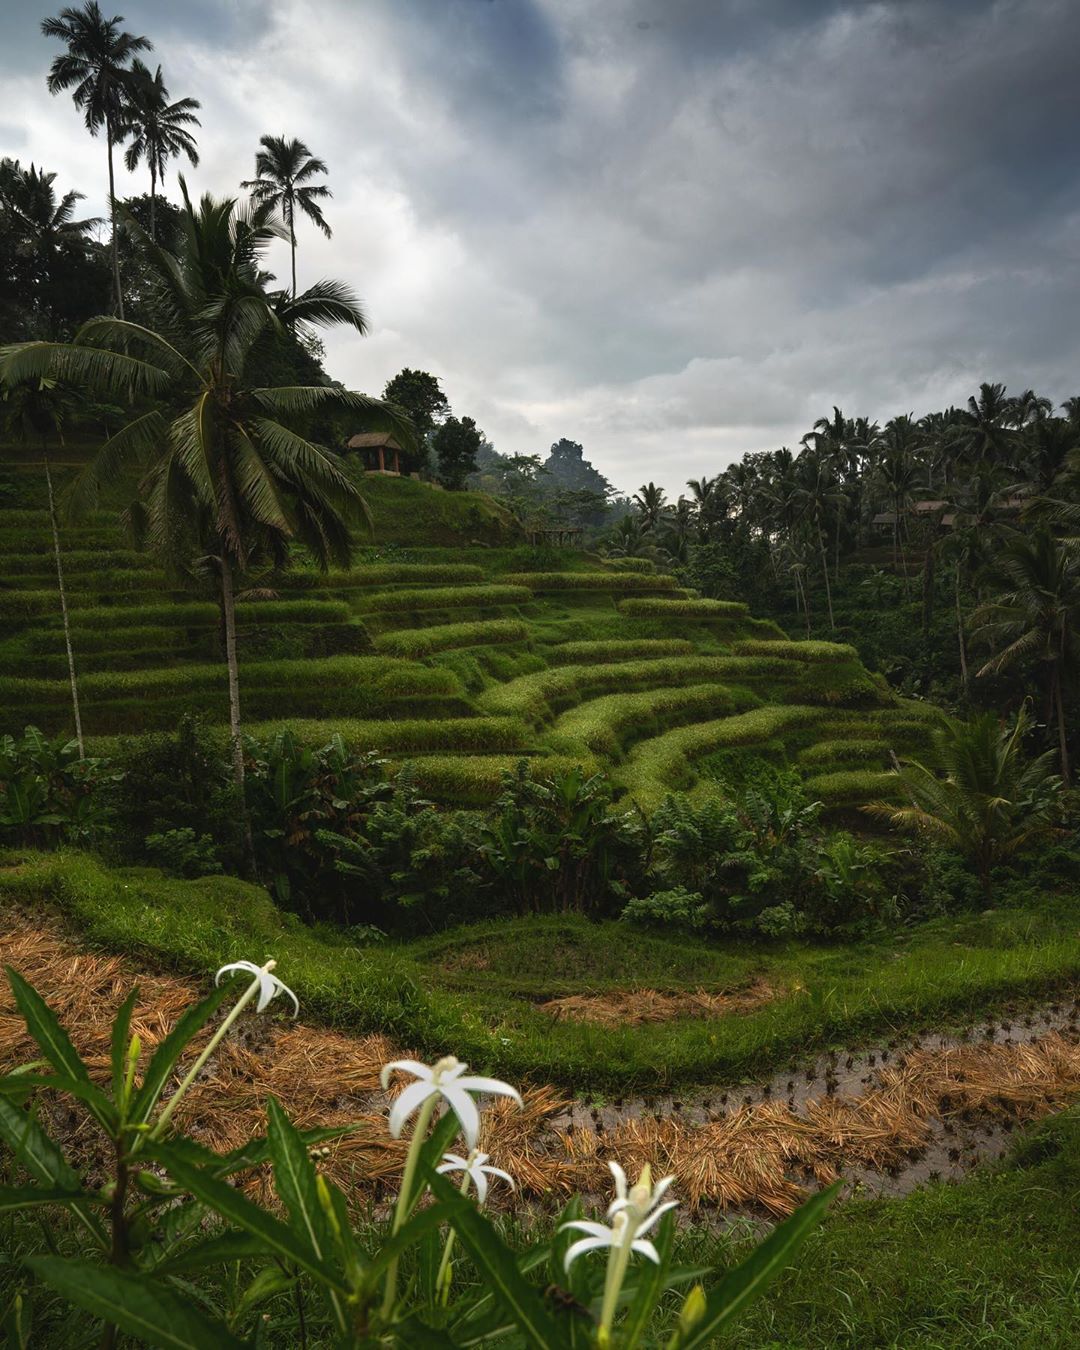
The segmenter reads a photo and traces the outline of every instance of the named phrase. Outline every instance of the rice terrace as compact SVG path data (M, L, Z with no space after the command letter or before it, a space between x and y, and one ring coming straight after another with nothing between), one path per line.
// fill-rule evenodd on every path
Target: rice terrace
M1056 122L1079 113L1076 14L1051 0L745 6L488 0L158 7L31 2L0 14L0 263L0 1324L11 1347L869 1347L1070 1347L1080 1342L1080 801L1074 784L1080 666L1080 492L1075 161L1057 155Z

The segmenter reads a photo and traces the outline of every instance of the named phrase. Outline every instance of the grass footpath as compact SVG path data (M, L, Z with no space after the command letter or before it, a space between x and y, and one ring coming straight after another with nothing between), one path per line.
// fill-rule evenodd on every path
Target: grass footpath
M648 934L617 922L597 924L571 917L492 921L413 942L356 947L346 931L311 929L276 909L263 889L227 877L178 882L148 868L113 869L87 853L11 854L0 865L0 904L58 913L91 944L204 977L229 960L274 958L311 1018L345 1029L386 1031L425 1055L453 1052L483 1071L599 1095L757 1077L781 1062L891 1031L961 1023L1009 1000L1033 998L1080 977L1075 894L1041 895L1039 909L1009 908L921 924L857 944L828 947L794 942L769 948ZM547 998L617 989L732 989L763 980L777 996L751 1012L720 1018L689 1018L636 1027L556 1022L537 1005Z
M975 1346L1015 1350L1063 1350L1080 1344L1080 1114L1074 1108L1024 1134L1005 1163L985 1166L960 1184L935 1183L900 1199L852 1199L833 1209L822 1228L809 1239L796 1264L720 1344L756 1350L892 1347L960 1350ZM731 1244L688 1233L682 1258L707 1265Z

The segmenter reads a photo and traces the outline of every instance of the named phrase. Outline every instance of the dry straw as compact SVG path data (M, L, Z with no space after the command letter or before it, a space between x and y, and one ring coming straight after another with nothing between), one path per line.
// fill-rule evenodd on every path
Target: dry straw
M688 1204L789 1213L805 1195L805 1185L834 1180L841 1168L899 1169L931 1140L934 1117L1024 1122L1061 1108L1080 1093L1080 1049L1074 1033L1051 1032L1030 1043L987 1043L914 1051L901 1063L883 1068L861 1097L819 1096L797 1109L776 1100L746 1106L696 1126L673 1116L657 1119L631 1104L619 1124L606 1132L562 1126L571 1102L551 1086L526 1090L523 1111L499 1101L485 1115L481 1146L517 1179L518 1193L555 1200L576 1191L598 1191L606 1185L607 1159L616 1158L632 1174L649 1162L655 1174L673 1173ZM264 1130L266 1097L273 1094L301 1128L351 1124L352 1132L331 1144L322 1166L359 1202L375 1201L399 1179L406 1147L386 1130L387 1097L378 1090L379 1069L401 1051L381 1034L359 1037L268 1017L248 1020L224 1042L177 1112L177 1124L214 1150L236 1148ZM96 1077L107 1077L111 1018L135 979L130 963L115 957L81 952L52 925L11 915L0 940L0 962L13 966L40 991L58 1013ZM133 1026L149 1051L200 993L193 982L168 975L141 975ZM47 1111L50 1126L93 1168L102 1143L83 1113L58 1096ZM6 988L0 988L0 1070L24 1063L36 1054ZM675 997L643 991L626 995L618 1013L611 995L600 1017L639 1022L655 1021L657 1002ZM764 985L727 995L685 995L710 1001L677 1014L720 1015L712 1000L727 998L723 1011L734 1012L739 998L770 996ZM254 1172L246 1184L256 1193L266 1192L266 1172ZM595 1000L559 1000L589 1009L594 1017Z

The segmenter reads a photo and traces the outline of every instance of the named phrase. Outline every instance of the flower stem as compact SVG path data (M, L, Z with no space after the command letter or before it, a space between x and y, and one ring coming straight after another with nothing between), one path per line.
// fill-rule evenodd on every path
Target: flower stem
M623 1219L621 1241L611 1249L605 1281L598 1335L598 1345L606 1348L610 1343L611 1331L619 1296L625 1276L631 1253L634 1226L625 1212L616 1216L616 1225Z
M451 1279L450 1272L450 1266L451 1256L456 1234L455 1230L451 1227L447 1237L437 1274L435 1285L436 1297L445 1307L448 1303ZM467 1195L470 1179L468 1170L466 1169L459 1191L463 1197Z
M396 1235L406 1220L412 1208L411 1194L422 1148L426 1138L429 1126L439 1101L439 1094L434 1092L422 1103L411 1139L391 1230L391 1236ZM381 1313L384 1320L389 1320L396 1300L398 1267L398 1259L394 1257L387 1269Z
M259 989L260 981L256 978L245 992L219 1027L182 1081L179 1087L169 1100L148 1136L152 1140L159 1137L168 1123L179 1103L199 1073L249 1002L254 998ZM274 963L269 961L263 970L268 971Z

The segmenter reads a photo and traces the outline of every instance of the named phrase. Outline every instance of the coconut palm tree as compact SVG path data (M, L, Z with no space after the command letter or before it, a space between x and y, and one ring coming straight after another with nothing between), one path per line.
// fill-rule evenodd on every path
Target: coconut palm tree
M643 528L655 531L663 518L666 505L666 495L663 488L650 481L641 487L633 497L633 501L638 510Z
M267 135L260 139L261 150L256 153L256 179L242 182L241 187L248 190L256 203L267 204L280 213L287 229L291 252L292 295L296 296L296 215L299 210L330 239L332 232L317 202L332 196L329 187L309 181L316 175L328 173L326 162L314 156L302 141Z
M194 111L201 106L196 99L186 98L170 103L168 90L164 83L160 64L153 75L145 64L137 58L132 63L129 83L122 111L122 121L118 131L121 138L133 137L125 152L125 165L133 172L144 159L150 171L150 237L156 240L156 198L158 184L163 182L169 160L185 155L194 168L199 162L194 136L188 128L201 125Z
M140 466L139 493L131 517L145 541L173 566L188 565L197 554L216 576L223 622L234 767L238 787L243 785L235 600L236 577L267 562L283 566L291 543L301 542L321 565L349 563L353 527L366 513L365 504L333 453L303 435L304 419L343 412L375 429L390 431L405 447L413 446L410 425L390 406L332 385L263 387L252 377L261 346L299 325L347 324L363 334L367 323L355 296L338 282L322 281L291 301L275 304L264 288L261 260L269 244L285 235L266 203L238 212L234 201L205 198L193 206L181 177L180 243L174 256L150 239L129 214L124 218L152 283L151 306L159 319L154 329L108 317L89 321L71 344L31 343L0 349L0 382L59 377L97 397L134 395L140 402L124 426L110 438L74 484L73 510L91 509L101 490L131 464Z
M826 454L805 450L795 462L795 480L791 503L798 519L805 524L808 535L815 543L819 553L826 595L830 630L834 630L835 626L826 542L830 525L844 511L847 500L830 457Z
M82 8L64 7L57 16L42 21L42 32L67 44L67 50L53 59L46 85L52 95L71 89L76 108L82 109L87 130L94 136L104 126L107 146L113 277L117 314L123 319L123 303L116 232L116 207L113 148L119 138L129 71L128 64L136 54L153 48L150 39L120 30L124 17L119 15L107 20L96 0L86 0Z
M1062 781L1052 771L1053 751L1029 760L1023 750L1023 737L1029 725L1026 709L1022 709L1011 727L1003 727L993 713L983 713L969 722L948 721L934 733L929 761L905 761L898 770L898 786L905 801L900 805L876 801L862 809L902 830L918 833L966 856L973 864L987 902L992 898L992 870L1011 856L1055 832Z
M75 218L76 203L84 198L84 194L73 190L66 193L58 201L54 185L57 175L37 168L33 163L25 170L17 159L4 158L0 163L0 209L12 216L22 237L21 247L41 257L63 248L85 249L91 232L99 222L96 218Z
M986 464L1006 465L1011 462L1017 439L1016 428L1023 411L1018 405L1018 401L1008 396L1004 384L982 382L978 395L970 396L964 409L956 409L954 437L956 446L970 465Z
M1065 710L1065 692L1080 667L1080 553L1075 542L1056 538L1045 524L1030 533L1012 535L999 551L988 576L998 589L993 599L979 607L972 619L974 634L990 645L995 653L978 672L979 676L998 672L1024 662L1036 662L1041 672L1044 691L1044 711L1047 723L1056 723L1061 776L1068 782L1070 766Z

